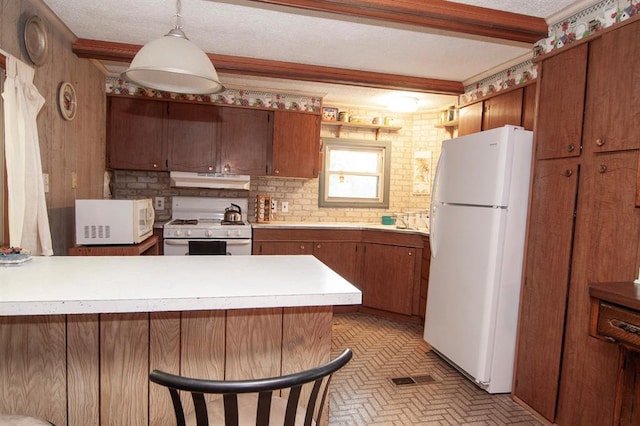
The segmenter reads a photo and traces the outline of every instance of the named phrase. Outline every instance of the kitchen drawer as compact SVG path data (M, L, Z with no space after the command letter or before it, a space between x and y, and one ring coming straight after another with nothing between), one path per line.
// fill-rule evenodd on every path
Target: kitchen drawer
M619 342L632 346L640 350L640 312L631 310L604 302L600 302L598 308L597 335L612 338Z

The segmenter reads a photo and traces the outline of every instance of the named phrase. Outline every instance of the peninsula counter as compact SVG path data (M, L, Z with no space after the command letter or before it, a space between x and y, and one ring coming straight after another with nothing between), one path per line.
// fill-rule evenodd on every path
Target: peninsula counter
M167 390L148 382L148 372L157 369L195 377L236 379L275 376L311 368L329 360L331 352L331 323L334 305L362 303L360 291L312 256L256 256L38 257L20 267L0 267L0 412L33 415L47 419L57 425L162 425L174 422Z

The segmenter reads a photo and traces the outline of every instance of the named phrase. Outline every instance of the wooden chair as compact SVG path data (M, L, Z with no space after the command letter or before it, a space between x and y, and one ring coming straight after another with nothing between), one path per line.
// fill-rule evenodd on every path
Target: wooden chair
M231 381L198 379L179 376L157 370L151 371L150 381L168 387L172 401L178 426L194 425L199 426L217 425L234 426L254 425L259 426L277 425L288 426L307 426L320 424L331 378L334 373L348 363L352 357L352 351L346 348L340 355L328 363L312 369L284 376L260 379ZM178 391L190 392L195 410L185 417L185 411ZM221 396L209 401L205 400L205 394L216 394ZM308 385L302 392L304 384Z

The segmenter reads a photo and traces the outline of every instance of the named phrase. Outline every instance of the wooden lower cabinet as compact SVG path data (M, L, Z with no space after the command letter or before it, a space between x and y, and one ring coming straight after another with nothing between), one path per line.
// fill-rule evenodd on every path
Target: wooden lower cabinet
M552 422L555 416L560 375L569 279L569 271L567 267L570 263L579 174L578 161L570 159L536 161L536 178L533 183L529 219L529 229L525 273L521 294L516 366L517 371L513 395Z
M417 249L413 247L405 247L371 243L367 243L364 248L363 263L363 306L406 315L413 315L413 292L415 285L415 272L417 260Z
M424 265L425 251L429 253L427 236L409 233L369 230L309 229L259 228L255 227L253 237L253 255L289 255L294 254L313 255L361 290L363 294L363 302L361 308L371 312L417 322L421 322L425 314L430 254L427 254L426 265Z
M292 230L254 229L253 240L253 255L313 255L354 285L358 286L357 273L357 267L359 255L358 251L360 235L359 231L322 230L302 231L298 229Z

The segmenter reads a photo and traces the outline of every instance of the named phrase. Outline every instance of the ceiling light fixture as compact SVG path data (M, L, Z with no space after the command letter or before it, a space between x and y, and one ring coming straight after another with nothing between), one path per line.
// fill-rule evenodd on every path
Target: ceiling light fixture
M389 100L388 107L390 111L397 112L415 112L418 108L418 99L414 97L403 96L401 97L396 97Z
M216 71L207 54L188 39L182 30L181 0L176 0L175 27L162 37L148 43L141 48L135 56L128 69L122 73L122 78L141 86L170 92L190 94L209 94L222 92L225 88L220 82Z

